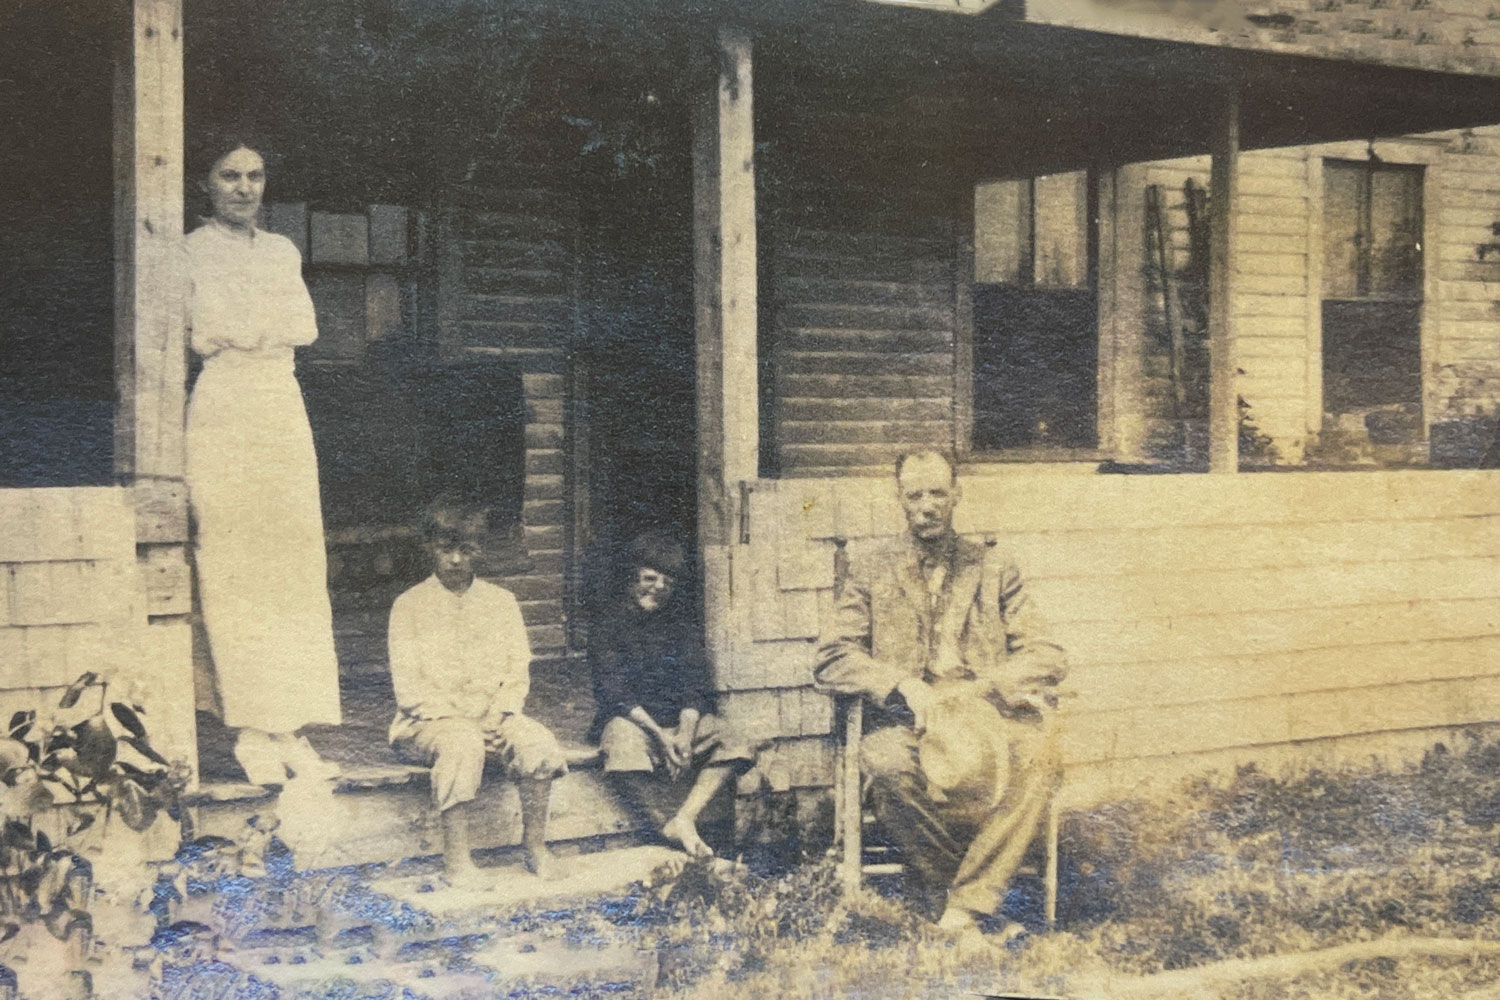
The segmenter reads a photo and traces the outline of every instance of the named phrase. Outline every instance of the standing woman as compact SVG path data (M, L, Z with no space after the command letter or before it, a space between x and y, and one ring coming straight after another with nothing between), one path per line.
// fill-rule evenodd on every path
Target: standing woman
M235 753L251 783L281 783L289 777L332 778L337 772L296 731L310 724L339 724L338 664L334 648L316 455L305 406L294 370L294 348L312 343L318 337L313 304L302 277L300 252L290 240L256 226L267 176L261 153L233 140L210 151L201 181L212 205L212 218L187 236L189 342L204 364L189 401L186 432L187 483L196 529L195 557L199 595L213 662L218 704L225 725L239 730Z

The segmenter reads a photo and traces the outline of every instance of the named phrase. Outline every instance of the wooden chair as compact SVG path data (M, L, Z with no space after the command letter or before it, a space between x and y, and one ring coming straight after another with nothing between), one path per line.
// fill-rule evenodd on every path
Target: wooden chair
M875 816L866 810L859 754L863 730L863 697L846 695L835 697L835 737L837 744L834 790L835 836L839 849L839 879L847 892L859 889L865 877L902 873L904 866L890 849L872 852L867 849L865 827L876 823ZM1041 874L1044 885L1044 915L1048 929L1055 928L1059 871L1058 851L1061 780L1059 788L1049 801L1045 816L1045 867ZM836 539L835 572L835 595L841 594L849 569L844 539ZM1020 871L1036 875L1036 869L1023 867Z

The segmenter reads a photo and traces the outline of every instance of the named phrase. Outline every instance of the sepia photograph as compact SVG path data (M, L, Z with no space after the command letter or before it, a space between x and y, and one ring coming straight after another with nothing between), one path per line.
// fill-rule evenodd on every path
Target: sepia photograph
M0 1000L779 1000L1354 1000L1500 1000L1500 0L0 0Z

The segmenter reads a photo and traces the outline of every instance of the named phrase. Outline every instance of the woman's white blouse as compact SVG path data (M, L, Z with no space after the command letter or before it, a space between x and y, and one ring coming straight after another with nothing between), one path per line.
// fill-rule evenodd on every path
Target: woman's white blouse
M187 321L190 328L192 349L208 358L226 349L278 352L313 343L318 335L313 303L302 277L301 254L293 242L278 234L255 230L250 234L237 233L212 220L186 236L189 284Z

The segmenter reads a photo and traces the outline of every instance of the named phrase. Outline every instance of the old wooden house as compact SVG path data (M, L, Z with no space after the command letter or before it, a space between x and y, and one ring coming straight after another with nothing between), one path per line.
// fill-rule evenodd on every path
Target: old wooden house
M91 668L141 685L164 742L203 770L205 811L265 793L226 783L197 729L191 544L182 469L182 412L191 373L182 333L179 243L196 207L184 157L201 133L248 121L274 154L264 223L301 246L323 336L298 362L318 441L348 725L318 741L351 763L377 761L390 703L382 630L391 598L418 570L410 517L434 480L488 489L499 517L489 574L518 593L538 659L532 711L574 737L587 717L587 601L593 550L649 522L696 538L704 624L726 713L775 741L740 793L793 805L810 829L822 822L832 775L832 705L808 686L812 642L831 597L838 547L900 530L889 462L917 446L953 450L964 466L963 530L1013 544L1076 667L1067 749L1073 802L1128 796L1178 774L1245 757L1394 752L1494 718L1500 699L1500 474L1475 470L1500 406L1500 129L1500 14L1485 0L1269 0L1193 14L1094 0L773 3L346 0L317 4L133 0L117 21L88 5L20 4L3 41L34 135L8 148L5 251L18 301L7 322L0 489L0 687L16 702ZM406 772L351 767L344 861L431 849ZM623 828L585 771L557 799L557 833L575 838ZM70 146L44 127L59 114L86 125Z

